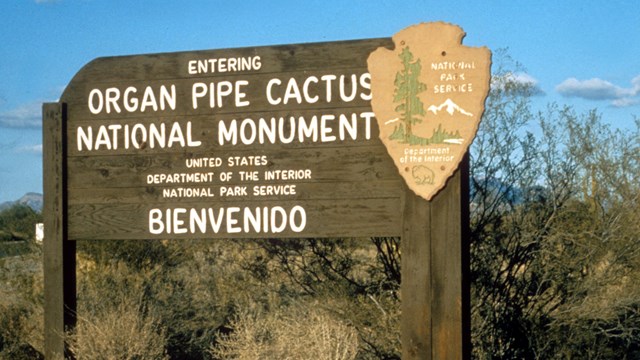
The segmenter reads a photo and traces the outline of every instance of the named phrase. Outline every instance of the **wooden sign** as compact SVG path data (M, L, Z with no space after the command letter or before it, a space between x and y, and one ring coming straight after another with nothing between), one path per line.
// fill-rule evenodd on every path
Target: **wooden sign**
M462 31L457 27L436 22L407 29L393 38L101 58L88 63L71 81L58 102L43 105L44 198L45 356L49 359L74 358L63 336L76 322L76 240L357 237L402 236L402 335L403 359L457 359L470 357L468 278L468 156L464 156L478 126L488 82L488 50L461 47Z
M484 108L484 102L489 90L490 70L490 51L486 48L473 48L460 45L465 34L459 26L443 23L426 23L407 28L393 36L394 50L380 48L369 56L368 64L372 79L372 106L378 121L381 138L400 173L408 185L415 193L428 200L444 187L448 178L454 173L476 134Z
M378 47L391 45L388 38L346 42L280 46L105 58L95 60L84 67L72 80L61 99L67 106L69 239L254 238L264 236L293 237L335 236L391 236L400 234L400 183L391 161L378 138L377 122L371 108L371 79L366 66L367 56Z

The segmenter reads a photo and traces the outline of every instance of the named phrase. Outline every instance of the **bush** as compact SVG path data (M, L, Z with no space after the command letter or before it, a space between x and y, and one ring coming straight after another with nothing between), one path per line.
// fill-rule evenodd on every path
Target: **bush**
M152 359L168 359L166 348L166 330L161 326L160 321L149 309L148 302L144 297L144 289L148 274L131 269L123 262L100 266L80 254L78 264L78 322L76 328L68 337L71 349L78 359L135 359L139 360Z
M37 351L32 345L27 342L34 330L34 327L38 327L28 306L16 304L8 306L0 303L0 359L24 360L43 359L42 354Z
M86 317L78 317L78 323L74 332L69 335L70 346L77 359L97 359L146 360L169 359L166 350L166 332L155 318L144 314L142 303L128 297L114 308L106 308L90 318Z
M40 359L43 346L43 286L42 259L41 252L37 251L26 255L9 257L0 259L0 315L0 359Z
M18 240L35 239L35 224L42 222L42 214L36 212L26 205L17 204L0 212L0 236L6 240Z
M231 323L232 333L219 339L218 344L212 348L212 354L219 359L257 360L264 359L307 359L330 360L354 360L358 352L358 331L352 326L332 317L329 313L318 308L313 304L300 304L281 309L277 311L267 312L256 310L243 312L236 315Z

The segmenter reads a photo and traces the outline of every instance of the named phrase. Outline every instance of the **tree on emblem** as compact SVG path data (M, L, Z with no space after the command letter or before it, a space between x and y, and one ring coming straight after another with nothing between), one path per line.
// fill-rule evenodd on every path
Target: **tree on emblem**
M404 47L399 57L400 57L404 68L396 74L395 82L394 103L399 103L395 110L401 114L402 125L397 126L390 138L400 140L406 143L411 143L413 125L422 122L421 116L425 114L424 107L422 101L418 98L418 94L427 89L426 84L420 82L419 79L421 72L421 65L420 58L414 61L414 57L408 47Z

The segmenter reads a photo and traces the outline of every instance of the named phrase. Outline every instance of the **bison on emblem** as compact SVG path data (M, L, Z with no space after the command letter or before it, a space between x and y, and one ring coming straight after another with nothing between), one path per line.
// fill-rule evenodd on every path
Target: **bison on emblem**
M433 184L434 182L435 173L429 168L423 165L415 165L412 169L412 174L413 178L417 185L422 185Z

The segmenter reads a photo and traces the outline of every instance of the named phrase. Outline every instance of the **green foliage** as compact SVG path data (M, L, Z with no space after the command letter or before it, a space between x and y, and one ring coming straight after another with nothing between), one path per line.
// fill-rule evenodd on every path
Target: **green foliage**
M17 204L0 212L0 241L24 240L35 239L35 224L42 222L42 215L36 212L26 205Z
M453 132L448 132L442 128L442 124L438 124L438 128L434 129L431 137L427 138L420 137L414 134L407 135L405 132L405 126L397 125L392 133L389 137L390 140L396 140L402 143L407 143L411 145L420 145L443 144L445 140L452 139L457 139L462 137L457 129L455 133Z

